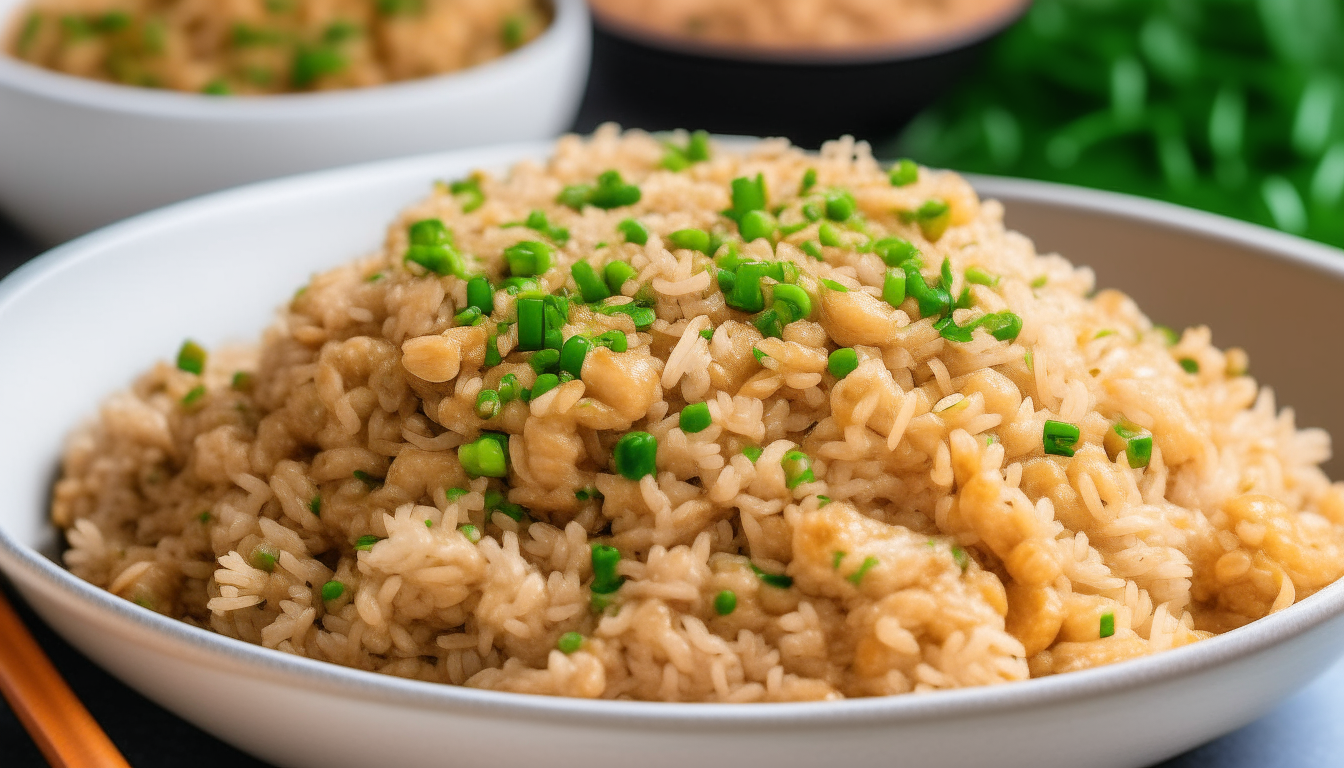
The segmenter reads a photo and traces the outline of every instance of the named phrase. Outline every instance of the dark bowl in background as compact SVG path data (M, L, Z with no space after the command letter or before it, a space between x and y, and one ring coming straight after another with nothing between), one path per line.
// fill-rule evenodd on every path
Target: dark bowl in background
M593 8L594 44L589 90L611 106L602 117L645 130L703 129L722 134L785 136L804 147L818 147L822 141L847 134L863 139L890 138L957 81L975 63L987 44L1025 13L1031 0L1018 0L1001 13L945 35L896 45L835 50L734 48L659 34L620 22Z

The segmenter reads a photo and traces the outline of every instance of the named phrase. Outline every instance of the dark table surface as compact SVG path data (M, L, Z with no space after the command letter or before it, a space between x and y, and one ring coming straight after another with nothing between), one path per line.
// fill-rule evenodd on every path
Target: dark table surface
M1 585L54 664L135 768L213 767L252 768L266 765L196 728L117 681L63 641L26 607L5 583ZM1226 736L1161 764L1161 768L1307 768L1344 766L1344 664L1340 664L1256 722ZM0 699L0 767L21 768L46 765L42 757L10 709ZM578 131L588 131L604 120L617 120L628 126L638 126L638 119L620 112L610 94L590 89L575 125ZM0 278L7 274L41 250L7 221L0 217Z

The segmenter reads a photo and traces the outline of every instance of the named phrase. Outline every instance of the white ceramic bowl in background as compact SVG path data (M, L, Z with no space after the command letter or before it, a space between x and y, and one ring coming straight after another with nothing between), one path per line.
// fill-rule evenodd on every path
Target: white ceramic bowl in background
M57 537L45 515L64 435L154 360L169 358L188 334L208 345L253 338L308 275L377 248L395 212L428 192L431 180L547 154L547 146L522 145L386 162L261 184L190 201L107 228L37 258L0 284L0 401L6 408L0 458L6 480L0 503L0 567L44 619L81 651L154 700L228 742L280 766L592 766L594 762L637 763L643 768L706 766L807 766L1117 768L1149 765L1249 722L1326 668L1344 649L1344 584L1336 584L1273 616L1192 646L1094 670L988 688L826 703L725 705L590 701L491 692L398 679L299 658L229 639L159 616L78 580L50 559ZM1344 332L1344 257L1338 251L1226 219L1126 197L1026 182L980 179L977 186L1007 203L1008 219L1044 243L1097 268L1103 283L1127 289L1161 321L1211 323L1218 343L1245 346L1262 377L1286 391L1303 424L1326 426L1344 435L1344 405L1336 392L1343 362L1320 343Z
M0 51L0 209L39 241L52 245L129 215L214 190L295 173L424 152L553 137L569 127L577 112L590 66L590 24L585 0L550 0L555 11L552 25L536 40L500 58L463 71L362 89L255 97L215 97L110 84L39 69ZM28 0L0 0L0 29L6 29Z

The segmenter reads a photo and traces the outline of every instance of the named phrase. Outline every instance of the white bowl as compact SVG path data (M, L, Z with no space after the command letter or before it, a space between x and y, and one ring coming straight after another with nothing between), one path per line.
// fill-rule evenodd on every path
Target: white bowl
M380 163L267 183L190 201L104 229L36 259L0 284L0 402L7 403L0 453L7 491L0 506L0 566L40 615L77 648L152 699L228 742L280 766L580 766L637 760L641 768L703 766L956 766L1113 767L1147 765L1248 723L1326 668L1344 648L1344 583L1247 627L1181 649L1093 670L987 688L826 703L727 705L591 701L492 692L403 680L287 655L210 633L149 612L75 578L51 559L57 538L45 515L64 435L154 360L169 357L187 334L209 345L254 337L309 274L376 248L396 211L427 193L431 180L547 154L548 146L519 145ZM1344 431L1344 404L1336 394L1342 362L1312 339L1339 339L1344 291L1344 261L1338 251L1244 224L1133 198L1025 182L980 179L981 190L1006 202L1010 222L1099 270L1103 283L1123 287L1168 322L1209 321L1220 344L1242 344L1269 381L1290 392L1301 421Z
M35 238L52 245L135 213L204 193L263 179L379 159L487 144L548 139L567 129L577 113L589 67L591 30L585 0L552 0L555 20L538 39L500 58L460 72L362 89L255 97L216 97L111 84L52 72L0 52L0 209ZM0 0L0 29L6 28L27 0Z

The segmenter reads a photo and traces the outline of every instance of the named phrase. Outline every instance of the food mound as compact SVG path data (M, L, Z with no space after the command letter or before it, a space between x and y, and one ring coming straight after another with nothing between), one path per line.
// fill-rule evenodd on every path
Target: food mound
M72 75L130 85L219 95L279 93L363 87L451 72L489 61L534 39L549 23L549 8L534 0L114 0L35 0L11 22L7 46L11 55L43 67Z
M726 46L754 49L841 49L903 44L963 33L1009 13L1022 3L1018 0L798 0L591 0L596 11L604 18L634 28L674 37Z
M605 128L589 139L563 138L550 160L442 184L390 226L381 252L317 276L294 296L259 348L207 351L192 341L104 405L100 418L70 441L52 515L68 533L67 565L78 575L152 610L272 649L399 676L508 691L588 697L731 702L831 699L982 685L1078 670L1181 646L1253 621L1317 591L1344 573L1344 491L1318 469L1330 446L1323 431L1301 430L1246 373L1246 354L1213 348L1206 327L1175 334L1150 322L1124 294L1093 290L1093 275L1003 229L1001 205L979 199L963 178L901 162L885 169L853 140L832 141L815 156L771 139L735 155L699 134L657 138Z

